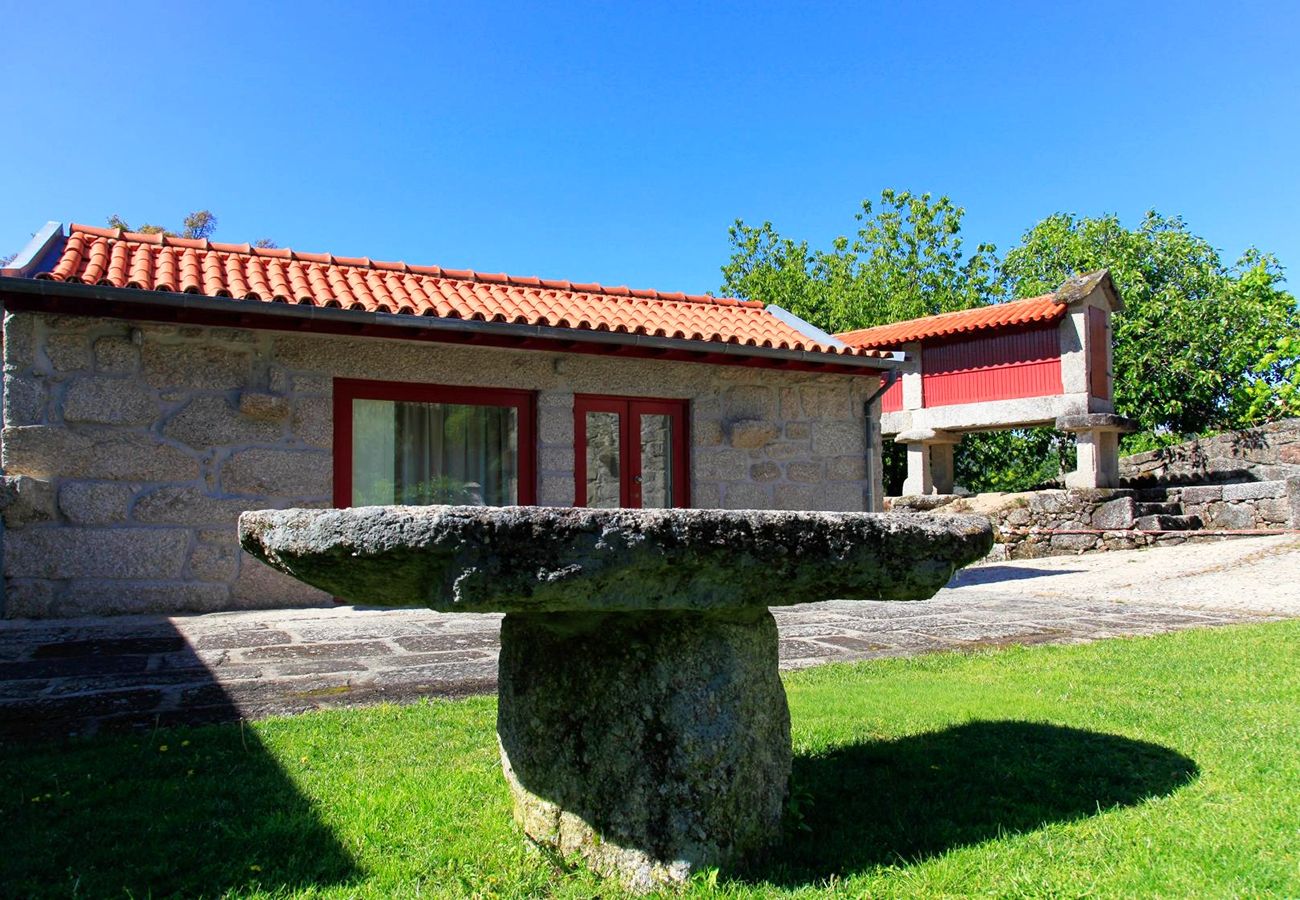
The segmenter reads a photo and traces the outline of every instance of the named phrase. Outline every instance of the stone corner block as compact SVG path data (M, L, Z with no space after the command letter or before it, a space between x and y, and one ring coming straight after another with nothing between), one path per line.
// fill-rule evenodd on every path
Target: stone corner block
M13 528L57 519L57 507L54 487L50 482L22 475L0 477L0 514L6 527Z
M1055 422L1055 429L1070 433L1092 431L1107 431L1125 433L1137 431L1140 424L1134 419L1111 413L1078 413L1058 417Z

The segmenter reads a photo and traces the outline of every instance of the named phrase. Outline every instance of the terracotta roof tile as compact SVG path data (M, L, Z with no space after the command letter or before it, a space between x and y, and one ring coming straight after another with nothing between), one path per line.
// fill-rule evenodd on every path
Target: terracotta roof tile
M514 276L348 257L170 237L73 224L59 260L41 278L152 291L184 292L261 303L280 302L369 311L650 335L714 342L861 356L878 355L864 346L845 348L814 341L766 310L761 302Z
M879 349L897 347L901 344L989 329L1003 328L1056 320L1066 315L1066 305L1058 301L1054 293L1041 296L931 316L842 333L835 336L854 347Z

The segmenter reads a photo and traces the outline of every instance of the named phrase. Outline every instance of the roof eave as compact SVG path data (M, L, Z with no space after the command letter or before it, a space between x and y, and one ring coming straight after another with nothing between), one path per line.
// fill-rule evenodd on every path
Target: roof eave
M38 273L48 271L52 268L62 250L66 240L61 222L49 221L33 234L31 238L8 265L0 268L0 277L15 278L30 278Z
M209 314L282 323L283 327L293 331L311 323L351 326L358 331L374 325L388 332L411 331L411 336L437 339L437 333L447 334L449 340L463 340L467 334L551 345L579 345L632 348L646 351L677 352L731 359L737 364L752 365L794 363L810 366L859 370L866 375L898 367L896 359L662 337L640 334L349 310L302 304L241 300L186 293L164 292L19 277L0 277L0 294L22 295L30 300L24 307L39 306L42 300L72 299L106 302L136 311L142 319L174 318L186 314ZM96 315L92 308L81 314Z

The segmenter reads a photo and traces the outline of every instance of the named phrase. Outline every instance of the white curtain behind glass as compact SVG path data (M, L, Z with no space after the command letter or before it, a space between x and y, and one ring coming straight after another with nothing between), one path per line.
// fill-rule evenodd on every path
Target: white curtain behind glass
M499 506L517 503L517 414L513 407L355 400L353 411L353 504L358 505L392 504L423 505L443 503Z

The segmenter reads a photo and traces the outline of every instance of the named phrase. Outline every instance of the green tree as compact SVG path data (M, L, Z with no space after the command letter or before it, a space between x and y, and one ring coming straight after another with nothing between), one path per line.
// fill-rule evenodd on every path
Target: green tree
M753 228L738 220L729 231L733 254L723 269L723 293L776 303L825 330L836 333L996 302L1005 293L994 245L981 243L969 257L965 256L960 232L964 211L945 196L933 201L931 195L883 190L878 207L865 199L856 218L858 225L855 237L836 237L828 250L810 250L808 243L780 236L769 221ZM957 481L974 490L1016 490L1031 487L1058 474L1058 455L1070 449L1051 428L971 435L956 449ZM886 492L898 494L906 473L905 448L888 442L882 450Z
M943 197L888 190L882 191L878 207L865 199L856 217L856 235L835 237L829 249L810 249L808 243L780 236L770 221L754 228L737 219L728 231L733 255L722 268L724 294L776 303L817 326L834 333L971 307L997 299L1001 293L995 247L980 243L971 256L965 256L960 231L964 210Z
M214 233L218 222L217 217L210 210L197 210L184 217L181 231L174 231L158 225L146 223L133 230L123 218L115 214L108 217L107 222L109 227L145 234L163 234L169 237L179 237L189 239L207 239Z
M755 228L738 221L730 228L732 255L723 269L723 292L778 304L827 331L840 332L1052 291L1073 274L1109 268L1127 308L1114 319L1115 395L1117 410L1140 421L1143 432L1125 439L1128 450L1143 449L1213 430L1243 426L1300 413L1300 319L1294 298L1281 288L1283 272L1276 258L1253 249L1229 267L1209 242L1189 231L1182 219L1149 212L1135 228L1125 228L1114 214L1093 219L1058 213L1033 226L1000 263L993 245L982 244L967 258L960 233L963 210L946 198L885 190L878 207L864 200L855 237L838 237L825 251L779 234L769 221ZM956 450L957 481L975 490L1015 490L1035 486L1071 464L1072 444L1049 428L968 436ZM886 446L885 470L892 481L902 481L903 462L897 448Z
M1116 215L1091 218L1056 213L1031 228L1003 260L1003 275L1013 296L1027 296L1051 290L1072 274L1109 268L1126 306L1114 319L1115 402L1118 412L1138 419L1145 433L1126 440L1130 449L1180 440L1189 435L1245 425L1265 417L1294 411L1294 390L1286 402L1286 385L1296 385L1296 335L1300 333L1300 320L1294 298L1279 288L1283 273L1276 259L1251 248L1234 266L1227 266L1211 243L1189 231L1182 219L1149 211L1135 229L1124 228Z
M208 239L215 232L218 222L217 216L209 210L196 210L185 217L180 231L174 231L158 225L146 223L135 229L131 228L123 218L115 214L108 217L107 222L109 227L145 234L163 234L169 237L177 237L189 239ZM260 238L252 245L259 248L275 248L279 245L271 238Z

